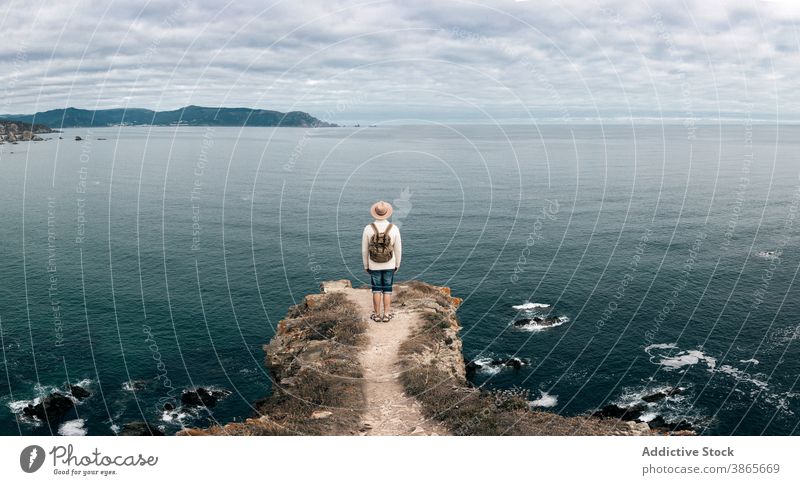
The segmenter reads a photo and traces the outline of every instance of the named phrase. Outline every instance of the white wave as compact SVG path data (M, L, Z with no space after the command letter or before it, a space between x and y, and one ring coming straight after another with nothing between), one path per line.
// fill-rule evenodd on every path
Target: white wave
M568 317L562 316L558 318L557 323L550 324L530 323L523 325L515 326L515 328L525 331L533 332L537 332L546 330L555 327L560 326L570 321Z
M643 406L643 411L638 420L648 422L659 416L671 423L677 423L684 419L693 423L698 423L703 418L702 410L693 406L693 400L686 397L686 388L680 387L680 393L674 394L653 402L645 402L641 398L660 392L666 393L676 387L669 385L655 385L651 384L644 387L638 386L626 387L622 389L622 394L612 403L624 408L628 408L632 406Z
M530 361L527 359L516 357L505 358L489 357L482 357L471 360L472 363L476 364L477 368L475 372L487 375L494 375L506 369L515 369L520 367L529 365Z
M670 355L666 353L650 352L654 350L665 350L678 348L674 343L667 344L653 344L646 347L645 350L650 356L650 362L661 365L669 369L678 369L687 366L691 366L703 362L707 365L709 369L714 369L717 362L715 358L705 355L701 350L695 350L681 351L673 355Z
M768 384L765 381L761 380L750 374L732 366L726 364L719 367L717 371L731 376L735 378L740 381L748 382L762 389L768 388Z
M760 363L757 359L753 358L749 359L743 360L739 360L740 363L752 363L753 365L757 365Z
M34 391L38 397L39 396L43 397L55 392L64 392L57 387L48 385L43 385L38 383L34 385Z
M516 305L512 306L513 309L518 310L533 310L538 309L549 308L550 306L549 304L541 303L529 302L520 305Z
M716 365L716 359L705 355L702 351L695 350L681 352L673 356L661 358L660 364L673 369L677 369L689 365L687 366L695 365L701 362L705 361L709 368L713 369Z
M643 413L638 419L643 422L649 422L656 418L658 414L654 412L646 412L648 413Z
M87 379L83 379L77 383L72 385L74 385L79 386L85 388L91 385L94 382L90 379L86 378Z
M116 424L112 424L111 426L110 424L110 429L116 434L118 434L120 430L120 426Z
M194 416L190 413L185 411L179 410L174 410L170 411L163 411L161 420L165 422L182 424L187 418L191 418Z
M558 400L556 395L551 395L545 391L541 391L541 396L537 399L530 402L530 405L534 407L545 407L547 408L556 406Z
M132 380L134 379L123 382L122 386L122 390L130 392L142 390L146 387L146 382L143 380Z
M622 393L613 403L621 407L629 407L633 405L645 405L649 408L661 406L668 402L684 400L683 392L686 388L680 387L678 392L671 392L675 390L674 386L662 385L655 387L628 387L624 389ZM661 393L665 394L664 398L659 399L654 402L644 402L643 397Z
M226 397L231 394L231 391L222 387L221 387L214 385L205 385L203 386L198 386L195 388L199 388L201 387L209 391L219 392L223 394L223 397Z
M768 250L763 250L756 253L756 256L761 258L770 260L772 259L776 259L780 257L781 253L780 251Z
M81 419L75 419L73 420L67 421L60 425L58 430L58 434L64 436L84 436L87 434L87 430L84 428L85 424L85 420Z
M664 343L660 344L652 344L647 346L644 350L649 354L651 349L667 349L676 348L676 344L674 343Z
M485 357L483 358L475 359L474 362L480 366L477 371L481 373L490 375L494 375L498 373L502 370L503 365L493 365L492 363L494 359L489 357Z
M12 401L8 403L8 406L14 414L21 414L23 409L29 405L35 405L41 402L41 398L37 397L32 400L22 400Z

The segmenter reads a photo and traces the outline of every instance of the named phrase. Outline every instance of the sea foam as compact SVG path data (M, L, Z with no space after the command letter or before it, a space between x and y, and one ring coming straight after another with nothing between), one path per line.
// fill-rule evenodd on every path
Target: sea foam
M75 419L73 420L67 421L61 424L58 430L58 434L64 436L84 436L87 434L87 430L84 428L85 424L85 419Z
M556 323L550 324L531 323L523 325L515 325L515 328L519 330L531 332L537 332L544 331L548 329L560 326L570 321L567 316L559 316Z
M717 363L716 359L710 356L706 355L700 350L689 350L680 351L671 355L668 353L656 352L659 350L668 350L677 348L675 343L666 343L664 344L654 344L647 346L644 350L650 357L652 363L661 365L669 369L675 370L687 366L691 366L703 362L707 365L709 369L714 369Z
M549 304L541 303L529 302L521 304L512 306L513 309L518 310L532 310L548 308L551 306Z
M556 406L558 401L556 395L552 395L542 390L539 398L530 402L531 407L545 407L547 408Z

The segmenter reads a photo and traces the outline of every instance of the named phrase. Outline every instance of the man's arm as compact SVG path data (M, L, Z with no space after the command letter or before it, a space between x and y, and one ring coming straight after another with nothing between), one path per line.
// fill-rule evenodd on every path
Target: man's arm
M363 268L364 267L366 271L369 268L368 263L368 253L369 235L366 226L362 233L362 243L361 247Z
M402 244L399 227L397 230L397 238L393 241L395 258L395 267L397 270L400 266L402 253Z

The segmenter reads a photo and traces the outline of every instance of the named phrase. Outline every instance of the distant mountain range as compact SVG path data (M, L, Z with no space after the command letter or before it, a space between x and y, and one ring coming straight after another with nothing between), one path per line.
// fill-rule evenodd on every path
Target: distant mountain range
M317 127L334 127L338 125L322 121L304 112L294 111L284 113L276 111L245 108L218 108L194 106L189 106L171 111L155 111L138 108L125 108L97 110L89 110L74 108L58 109L40 112L30 115L0 115L0 120L46 125L53 129L80 127L101 127L121 125L155 125L168 126L175 125L198 126Z

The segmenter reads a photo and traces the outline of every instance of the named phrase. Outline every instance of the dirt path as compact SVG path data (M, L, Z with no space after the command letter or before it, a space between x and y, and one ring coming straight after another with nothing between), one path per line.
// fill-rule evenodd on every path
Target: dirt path
M409 335L418 318L414 313L394 306L395 317L388 323L374 322L368 318L372 311L371 291L367 289L356 289L348 288L344 290L349 298L360 307L369 324L367 334L369 341L367 347L360 355L365 377L364 387L367 403L367 408L363 418L362 435L446 435L450 433L437 423L428 420L421 415L420 404L412 397L406 396L399 380L398 362L398 351L401 344ZM400 288L395 284L395 291Z

